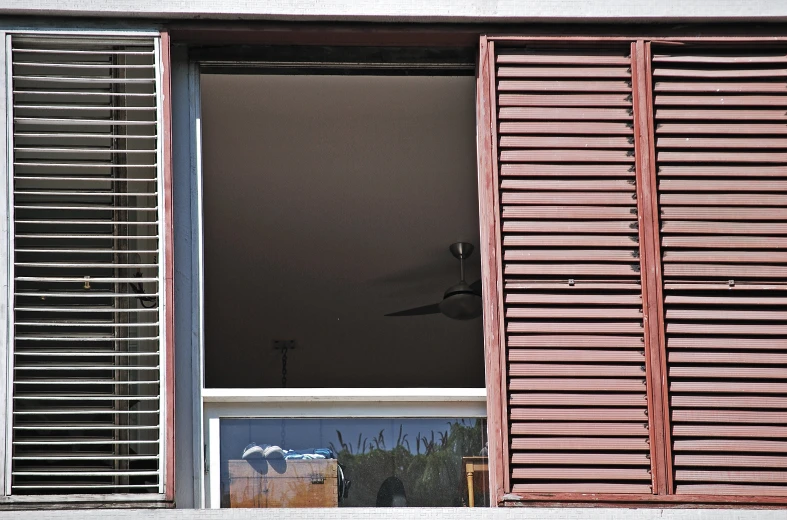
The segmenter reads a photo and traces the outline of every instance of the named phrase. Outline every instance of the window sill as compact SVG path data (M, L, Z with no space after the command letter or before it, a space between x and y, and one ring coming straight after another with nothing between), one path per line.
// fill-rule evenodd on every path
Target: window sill
M0 497L0 510L61 509L122 509L151 508L174 508L174 502L167 499L165 494L116 494L112 495L90 494L70 494L68 495L20 495Z
M247 403L308 402L326 401L334 402L486 402L486 392L485 388L333 388L261 389L206 388L202 390L204 403Z

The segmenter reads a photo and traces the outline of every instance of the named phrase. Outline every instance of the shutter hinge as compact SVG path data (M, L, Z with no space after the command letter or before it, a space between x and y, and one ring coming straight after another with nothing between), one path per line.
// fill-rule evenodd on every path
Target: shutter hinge
M733 287L735 286L735 282L734 279L730 279L729 281L728 279L728 286L732 288Z
M203 444L203 459L204 473L207 474L209 473L209 464L207 454L207 444Z

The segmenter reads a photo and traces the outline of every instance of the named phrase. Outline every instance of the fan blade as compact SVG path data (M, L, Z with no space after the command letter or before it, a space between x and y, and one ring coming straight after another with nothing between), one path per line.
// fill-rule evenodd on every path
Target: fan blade
M384 315L389 317L394 316L414 316L421 315L438 314L441 312L438 304L432 304L424 306L410 309L388 314Z
M478 295L481 296L482 284L481 278L475 282L470 285L471 290Z

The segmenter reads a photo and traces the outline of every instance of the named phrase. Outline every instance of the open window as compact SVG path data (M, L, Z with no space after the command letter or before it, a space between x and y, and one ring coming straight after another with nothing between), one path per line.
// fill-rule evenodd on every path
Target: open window
M205 63L200 80L202 143L205 285L205 397L209 427L209 503L211 507L344 506L456 506L488 503L485 481L486 433L476 154L474 58L441 62L435 50L337 49L306 62L301 49L262 50L273 60L240 70ZM304 481L300 492L281 492L281 478L292 478L306 466L327 476L334 489L319 499L312 497L314 484ZM307 460L315 447L328 461ZM468 466L474 479L468 490Z

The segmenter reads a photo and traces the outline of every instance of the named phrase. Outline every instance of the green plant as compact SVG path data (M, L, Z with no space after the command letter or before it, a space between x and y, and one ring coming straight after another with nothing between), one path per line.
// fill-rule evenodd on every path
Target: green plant
M482 421L461 421L448 422L445 431L431 431L429 436L418 434L415 439L415 450L412 449L401 424L394 447L387 449L383 430L369 442L360 435L355 449L344 441L341 432L337 430L339 449L331 442L330 446L338 455L339 461L345 469L345 474L352 484L348 498L342 505L349 506L375 506L379 486L388 477L395 476L403 482L409 506L433 507L440 506L460 506L464 504L465 498L463 491L464 475L461 465L463 456L477 455L483 447L484 425Z

